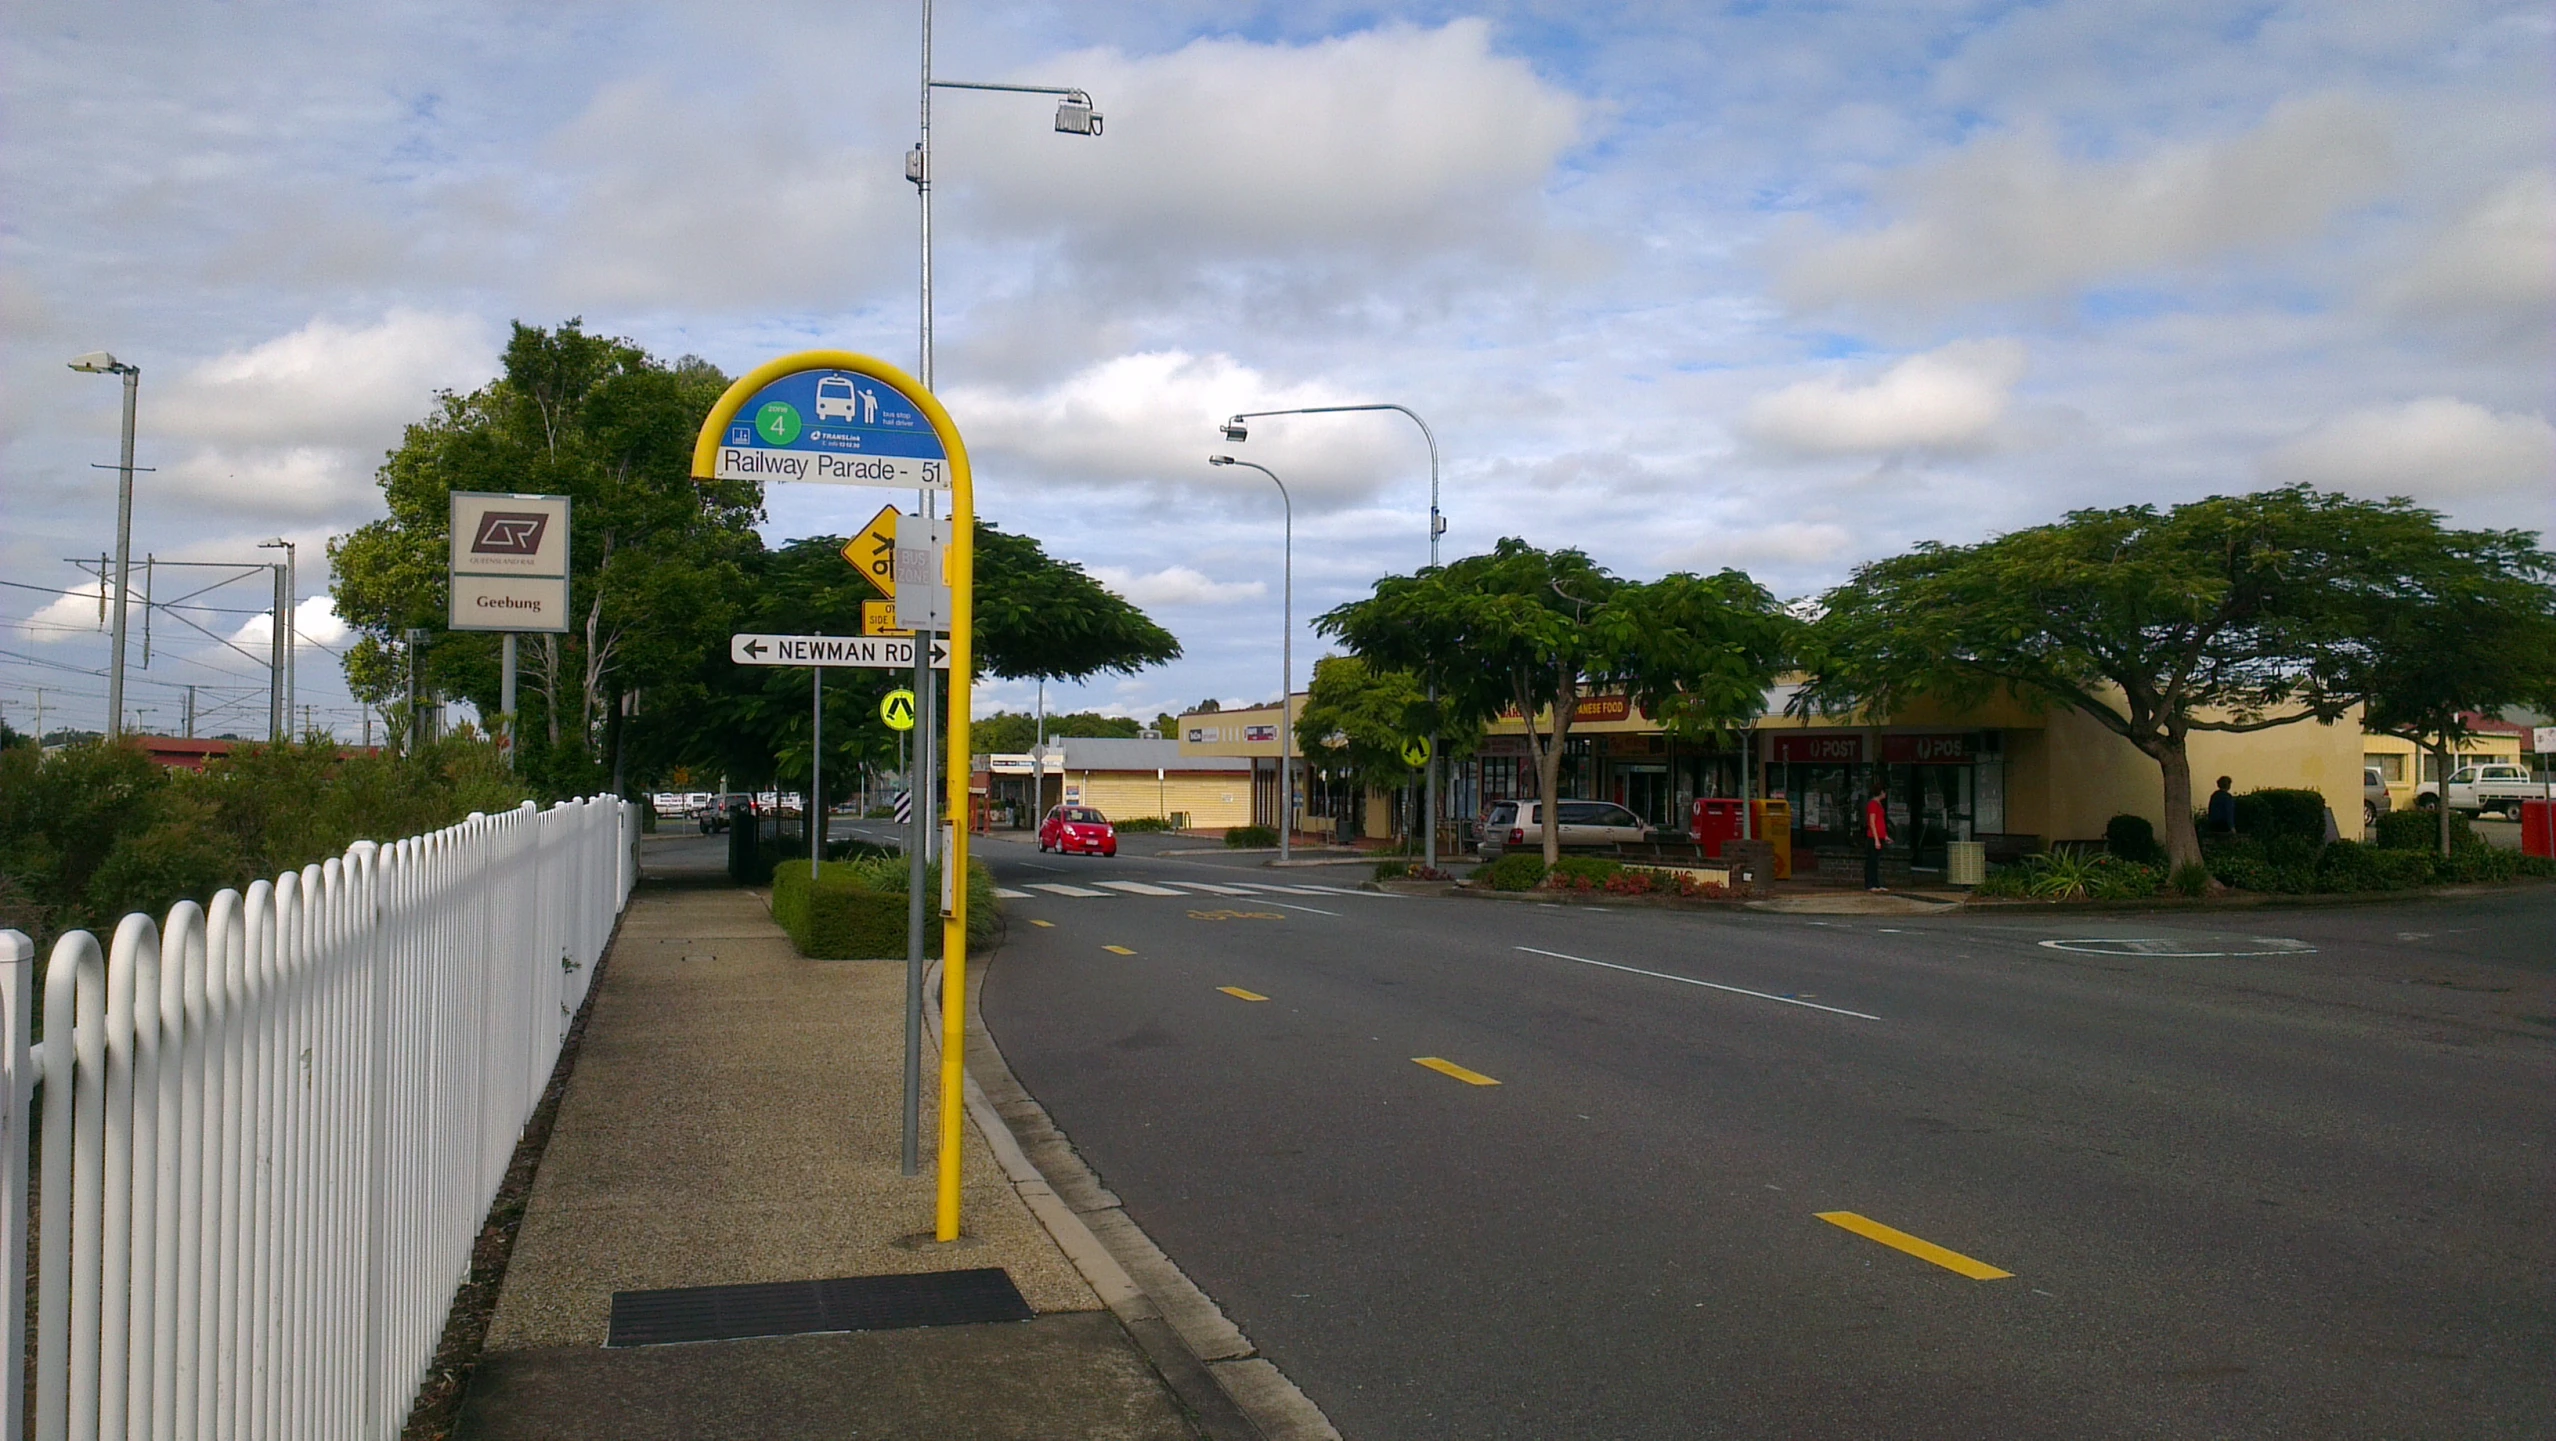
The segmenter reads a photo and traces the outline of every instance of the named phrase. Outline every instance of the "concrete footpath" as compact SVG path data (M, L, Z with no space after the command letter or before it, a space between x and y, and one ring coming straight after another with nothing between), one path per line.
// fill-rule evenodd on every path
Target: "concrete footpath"
M903 963L810 961L797 956L756 895L666 863L694 847L672 838L649 841L644 881L615 940L454 1436L489 1441L652 1441L656 1438L795 1441L897 1437L1182 1441L1234 1433L1212 1415L1203 1424L1092 1283L1125 1290L1125 1278L1104 1260L1069 1259L1023 1196L1054 1204L1035 1183L1016 1186L973 1121L967 1126L962 1240L933 1242L932 1065L926 1061L925 1156L918 1177L899 1174ZM607 1348L615 1292L987 1268L1005 1271L1035 1314L1031 1320Z

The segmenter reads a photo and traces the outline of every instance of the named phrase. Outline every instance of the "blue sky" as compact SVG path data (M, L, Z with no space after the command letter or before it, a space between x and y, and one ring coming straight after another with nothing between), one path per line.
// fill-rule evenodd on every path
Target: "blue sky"
M1372 400L1411 405L1439 434L1451 556L1511 535L1582 547L1629 576L1734 564L1797 596L1920 539L1969 540L2079 506L2174 500L2292 480L2424 500L2464 524L2544 527L2556 489L2556 168L2547 8L2480 3L1324 6L943 3L936 14L942 77L1083 85L1109 120L1098 141L1054 135L1038 99L945 95L937 111L939 386L979 457L982 513L1089 566L1180 634L1186 660L1049 697L1138 715L1277 689L1277 503L1256 474L1206 467L1226 412ZM809 343L915 358L915 205L898 159L914 137L916 5L18 6L2 42L0 542L15 589L0 590L0 702L20 725L43 684L49 719L99 720L97 601L62 560L110 540L115 386L60 364L101 346L145 367L136 551L226 561L279 534L305 542L304 594L323 596L320 544L379 511L370 471L437 390L487 379L506 321L568 318L735 371ZM1279 470L1297 496L1298 667L1322 652L1305 619L1425 557L1426 451L1407 422L1385 417L1264 422L1238 453ZM159 642L135 698L168 727L180 685L249 686L249 662L202 639ZM773 537L854 528L879 499L864 490L774 490ZM324 652L305 668L302 695L351 735L355 716ZM225 600L251 652L264 622L247 587ZM1026 689L991 684L979 707L1024 704ZM304 633L336 634L314 598Z

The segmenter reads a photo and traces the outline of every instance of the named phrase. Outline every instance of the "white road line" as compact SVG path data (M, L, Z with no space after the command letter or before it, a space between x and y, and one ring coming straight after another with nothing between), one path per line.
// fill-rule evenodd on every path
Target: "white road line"
M1285 909L1298 910L1337 918L1339 913L1296 903L1280 902L1263 898L1255 898L1255 904L1275 905Z
M1220 896L1237 897L1247 896L1251 893L1239 887L1219 884L1189 881L1172 883L1186 889Z
M1603 968L1728 992L1856 1018L1879 1021L1882 1017L1768 993L1560 953L1528 946L1515 946L1516 950Z
M1109 896L1110 892L1060 883L1031 883L1030 889L1067 897L1082 898L1101 898Z
M1098 881L1096 885L1113 890L1136 895L1178 897L1185 893L1164 886L1134 881Z
M1275 894L1319 895L1325 893L1319 889L1301 886L1275 885L1260 883L1239 883L1250 891Z
M1025 899L1032 898L1027 891L1001 887L997 887L993 892L994 896L1000 899Z
M1389 893L1357 890L1346 888L1317 885L1307 885L1296 888L1301 892L1354 897L1364 899L1399 899L1404 898Z

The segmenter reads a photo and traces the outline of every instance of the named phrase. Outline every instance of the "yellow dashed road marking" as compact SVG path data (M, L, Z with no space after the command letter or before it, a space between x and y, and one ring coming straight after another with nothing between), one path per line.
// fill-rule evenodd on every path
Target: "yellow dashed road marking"
M1495 1086L1501 1084L1498 1080L1437 1057L1418 1057L1412 1059L1417 1064L1475 1086Z
M1992 1280L2012 1277L2012 1273L1934 1244L1852 1212L1835 1211L1814 1214L1821 1220L1975 1280Z
M1046 920L1034 918L1030 920L1030 924L1036 927L1045 928L1054 928L1054 923Z
M1101 948L1111 953L1124 956L1131 956L1135 953L1132 949L1117 945L1107 945Z
M1242 988L1231 986L1217 987L1220 992L1244 1001L1255 1002L1267 1001L1269 997Z

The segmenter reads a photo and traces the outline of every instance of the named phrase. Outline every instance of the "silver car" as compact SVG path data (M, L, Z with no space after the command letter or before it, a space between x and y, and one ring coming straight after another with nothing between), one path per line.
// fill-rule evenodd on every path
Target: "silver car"
M1639 844L1648 838L1650 828L1640 817L1623 806L1604 801L1564 800L1557 804L1558 840L1563 849L1609 848L1623 844ZM1541 802L1532 800L1494 802L1483 822L1479 852L1485 860L1495 859L1509 849L1540 850L1542 842Z

